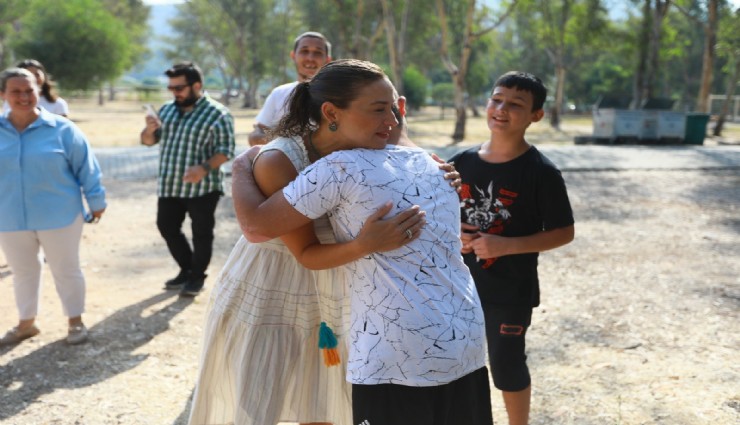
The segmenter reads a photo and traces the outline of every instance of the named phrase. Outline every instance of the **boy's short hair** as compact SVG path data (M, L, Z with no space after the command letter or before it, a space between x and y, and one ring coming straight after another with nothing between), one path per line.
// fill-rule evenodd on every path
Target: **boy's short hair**
M165 71L165 75L170 78L181 76L185 76L187 83L191 85L197 82L203 84L203 75L202 71L195 63L191 62L181 62L173 65L172 67Z
M541 80L533 74L519 71L509 71L498 78L493 86L494 90L496 87L515 88L519 90L527 91L531 93L533 98L532 112L542 109L547 96L547 89Z
M318 32L313 31L309 31L301 34L295 38L294 43L294 47L293 51L295 52L297 49L300 41L304 38L316 38L324 41L327 58L331 56L331 44L326 37L322 34Z

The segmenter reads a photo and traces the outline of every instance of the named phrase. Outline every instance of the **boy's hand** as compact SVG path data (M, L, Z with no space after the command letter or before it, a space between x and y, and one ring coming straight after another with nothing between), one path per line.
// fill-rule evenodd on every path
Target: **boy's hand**
M473 251L471 244L473 240L480 237L480 234L478 233L479 227L477 226L465 223L461 223L462 232L460 237L462 244L461 254L467 254Z
M506 237L490 234L481 233L477 233L478 237L473 239L469 244L473 252L475 252L477 258L481 259L498 258L509 254L507 251L509 244Z
M450 186L454 187L458 194L461 190L462 182L459 172L457 172L454 166L454 162L446 162L440 158L437 154L433 153L432 152L431 156L435 161L439 163L439 169L447 172L443 175L446 180L450 180Z

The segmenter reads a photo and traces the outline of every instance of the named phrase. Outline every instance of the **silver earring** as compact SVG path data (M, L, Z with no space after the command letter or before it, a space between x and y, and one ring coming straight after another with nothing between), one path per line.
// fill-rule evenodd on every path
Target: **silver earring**
M337 131L338 127L337 123L335 122L331 122L328 127L330 131L334 132Z

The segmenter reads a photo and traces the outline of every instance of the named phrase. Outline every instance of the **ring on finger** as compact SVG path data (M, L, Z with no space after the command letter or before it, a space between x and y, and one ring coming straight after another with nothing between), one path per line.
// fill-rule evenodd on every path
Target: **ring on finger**
M410 229L406 229L405 232L406 235L408 239L411 239L413 236L412 231Z

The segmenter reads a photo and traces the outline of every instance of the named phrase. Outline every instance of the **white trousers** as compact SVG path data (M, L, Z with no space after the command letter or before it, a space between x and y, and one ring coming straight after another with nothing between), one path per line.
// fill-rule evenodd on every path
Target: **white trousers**
M39 252L42 247L46 261L50 268L63 308L64 314L68 317L78 317L84 312L85 296L85 280L80 266L79 255L79 248L84 220L80 214L72 224L66 227L52 230L32 231L0 232L0 247L3 251L13 276L15 299L21 321L35 318L38 314L40 294L42 262Z

